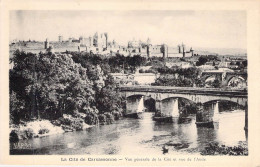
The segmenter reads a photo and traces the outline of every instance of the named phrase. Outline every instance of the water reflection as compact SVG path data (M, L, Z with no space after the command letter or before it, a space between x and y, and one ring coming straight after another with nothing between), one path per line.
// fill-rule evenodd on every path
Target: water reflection
M198 127L197 130L197 148L202 149L209 143L213 142L217 142L218 141L217 137L218 139L218 130L212 128Z
M202 149L210 142L218 142L227 145L235 145L240 141L246 141L246 138L244 130L244 111L237 112L221 113L219 116L219 128L215 129L211 128L196 127L195 121L195 117L188 123L183 124L161 123L154 122L152 119L152 113L144 113L143 119L136 119L126 118L118 121L111 125L98 126L90 128L84 131L79 131L38 138L26 141L34 147L30 152L32 154L110 154L135 154L133 155L156 154L161 155L164 147L167 151L167 154L199 154Z

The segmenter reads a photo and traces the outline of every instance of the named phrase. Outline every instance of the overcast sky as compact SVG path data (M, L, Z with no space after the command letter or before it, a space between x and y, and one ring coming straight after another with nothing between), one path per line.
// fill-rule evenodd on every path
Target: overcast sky
M115 40L122 45L126 45L128 41L133 39L146 41L149 36L152 44L160 44L165 43L171 46L175 46L182 42L189 46L198 47L221 48L246 48L246 11L10 11L10 40L16 39L21 40L38 40L42 41L48 38L51 40L58 40L58 35L63 35L64 39L71 37L85 36L86 37L91 36L96 32L108 32L109 40Z

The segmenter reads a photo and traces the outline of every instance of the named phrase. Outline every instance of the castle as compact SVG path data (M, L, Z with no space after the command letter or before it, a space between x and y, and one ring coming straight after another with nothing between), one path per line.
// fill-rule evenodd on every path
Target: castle
M100 33L100 35L97 31L93 36L94 37L89 36L88 38L80 37L78 42L80 43L80 46L82 46L86 47L87 52L89 50L95 49L95 51L97 51L101 52L107 49L108 45L108 34L106 33ZM74 42L73 40L72 42Z
M193 53L194 51L191 47L190 50L186 50L186 48L184 44L179 45L176 47L169 47L169 46L165 44L157 45L153 45L151 44L151 40L148 38L146 43L139 41L133 40L128 42L128 46L127 46L126 50L130 52L130 53L139 54L143 56L151 57L155 56L156 57L165 57L163 58L170 57L190 57L194 55ZM124 52L124 49L123 50Z
M187 50L185 44L181 44L175 47L171 47L165 44L156 45L152 45L150 39L148 38L146 42L139 41L134 39L129 41L127 45L126 46L118 45L115 40L109 41L108 34L109 33L100 33L96 32L93 36L86 37L82 37L82 36L77 39L73 38L69 38L67 42L76 44L77 46L78 51L84 51L96 53L107 54L118 53L126 56L139 55L146 57L165 57L163 58L172 57L189 57L193 56L193 54L194 50L192 48L188 49ZM63 41L63 36L59 36L58 39L60 43L65 41ZM49 48L46 46L48 42L47 40L45 43L45 48Z

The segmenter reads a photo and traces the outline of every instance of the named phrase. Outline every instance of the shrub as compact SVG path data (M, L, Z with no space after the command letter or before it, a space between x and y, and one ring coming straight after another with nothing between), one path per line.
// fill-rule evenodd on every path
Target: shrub
M103 114L106 116L106 123L108 124L112 124L113 123L115 119L113 114L111 113L107 113L109 112Z
M231 155L235 156L248 155L248 147L247 145L243 145L239 144L238 146L232 146L221 145L218 143L212 142L214 143L210 143L204 148L205 149L201 151L201 155Z
M149 69L144 71L146 72L144 73L156 73L158 72L154 69Z
M63 117L59 119L61 123L61 124L66 125L71 125L71 120L68 118L63 118Z
M39 134L44 134L49 133L49 129L45 128L41 129L40 129L38 133Z
M86 115L85 113L77 113L76 112L75 117L83 119L85 119Z
M90 112L86 114L85 120L84 120L86 124L91 125L95 125L99 124L99 119L97 114L92 112Z
M25 131L25 132L28 138L32 138L35 134L34 135L33 129L29 128L26 130Z
M59 119L52 122L54 125L58 126L62 126L62 127L65 131L82 130L83 128L83 119L79 117L77 118L70 116L71 117L62 118L64 117L59 118Z
M9 136L9 140L11 143L15 143L19 141L18 133L17 130L12 130Z
M33 131L33 129L29 128L27 129L26 129L22 131L20 131L19 136L19 138L24 140L25 139L30 139L34 137L35 135Z
M56 126L61 126L62 123L60 119L62 118L55 120L51 121L52 124Z
M99 115L98 116L99 122L102 126L103 125L107 124L106 119L106 115L105 114L101 114Z
M74 118L71 123L72 124L72 128L76 130L76 131L84 129L83 128L83 121L80 119L78 119Z
M122 116L122 112L118 111L114 111L116 110L112 111L113 117L114 115L114 120L119 120Z

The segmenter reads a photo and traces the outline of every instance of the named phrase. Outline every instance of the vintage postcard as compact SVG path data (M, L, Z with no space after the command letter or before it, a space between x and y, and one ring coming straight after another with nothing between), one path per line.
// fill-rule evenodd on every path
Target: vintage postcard
M23 2L19 1L1 1L1 12L1 104L1 163L19 165L80 165L91 166L95 165L132 166L162 165L179 166L260 166L259 155L259 75L259 37L260 3L256 1L228 1L224 2L200 1L182 3L177 1L151 2L146 1L122 2L116 1L99 3L79 1L67 1L63 3L56 1Z

